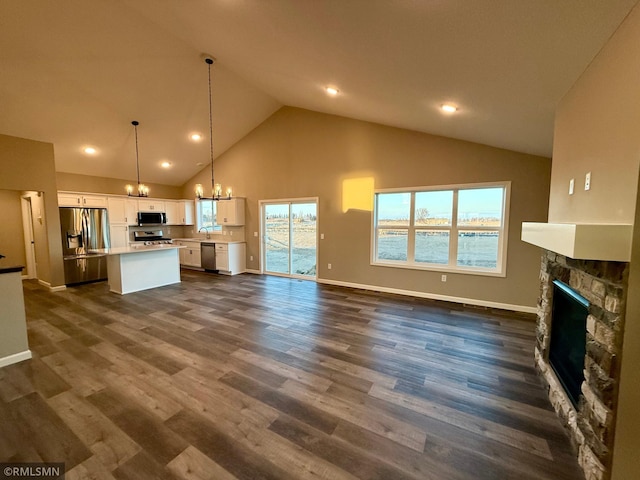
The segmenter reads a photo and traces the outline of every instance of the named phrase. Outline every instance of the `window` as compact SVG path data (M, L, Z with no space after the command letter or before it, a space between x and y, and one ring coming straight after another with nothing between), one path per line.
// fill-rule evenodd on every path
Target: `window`
M196 200L196 222L198 230L205 227L211 232L212 231L221 230L222 227L216 223L217 202L209 200Z
M504 275L506 262L507 212L510 183L466 185L407 191L392 190L376 192L375 197L373 240L373 264L389 266L493 275Z

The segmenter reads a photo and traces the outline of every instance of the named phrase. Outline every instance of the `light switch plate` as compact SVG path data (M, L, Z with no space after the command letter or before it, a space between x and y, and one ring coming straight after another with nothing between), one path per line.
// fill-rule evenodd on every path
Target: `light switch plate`
M576 180L572 178L569 183L569 195L573 195L574 193L575 181Z
M585 188L584 186L585 191L586 191L590 190L591 176L591 172L588 172L585 176Z

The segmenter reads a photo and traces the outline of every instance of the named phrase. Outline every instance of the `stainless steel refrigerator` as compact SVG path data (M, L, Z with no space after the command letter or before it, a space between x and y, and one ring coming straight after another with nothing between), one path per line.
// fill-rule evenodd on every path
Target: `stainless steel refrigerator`
M92 252L92 250L110 248L109 226L107 209L101 208L87 208L59 207L62 239L65 279L65 284L70 285L107 279L107 263L105 254Z

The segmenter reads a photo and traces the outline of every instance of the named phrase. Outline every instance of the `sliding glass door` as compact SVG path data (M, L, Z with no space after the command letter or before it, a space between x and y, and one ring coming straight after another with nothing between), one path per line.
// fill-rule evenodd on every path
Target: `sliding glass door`
M262 247L263 269L265 273L295 277L316 278L317 248L317 200L296 201L264 202L262 206L263 243Z

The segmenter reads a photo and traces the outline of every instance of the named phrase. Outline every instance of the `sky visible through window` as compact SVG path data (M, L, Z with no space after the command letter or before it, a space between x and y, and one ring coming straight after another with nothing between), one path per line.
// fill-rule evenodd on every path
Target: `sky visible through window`
M487 218L502 219L502 210L503 188L478 188L478 189L459 190L458 217L460 221L475 218ZM378 220L409 220L411 193L383 193L378 196ZM416 202L416 209L426 208L430 218L451 218L453 191L426 191L417 193Z

